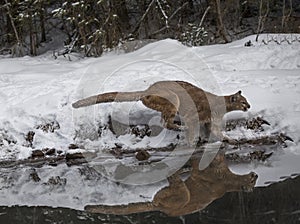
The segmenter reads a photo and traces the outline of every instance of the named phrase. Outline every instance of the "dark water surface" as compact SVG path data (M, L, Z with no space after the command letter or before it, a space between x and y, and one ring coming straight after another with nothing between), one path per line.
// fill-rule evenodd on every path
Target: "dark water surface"
M135 223L150 224L162 223L163 224L216 224L227 223L250 224L278 223L287 224L300 224L300 176L270 185L272 186L255 188L252 193L227 193L221 198L215 201L202 211L189 215L178 217L169 217L162 213L158 212L149 212L123 216L95 214L89 214L85 212L62 208L14 206L15 207L0 207L0 224L9 224L13 223L20 224L26 223L49 224L55 223L60 224L64 223L73 224L98 223L129 224Z

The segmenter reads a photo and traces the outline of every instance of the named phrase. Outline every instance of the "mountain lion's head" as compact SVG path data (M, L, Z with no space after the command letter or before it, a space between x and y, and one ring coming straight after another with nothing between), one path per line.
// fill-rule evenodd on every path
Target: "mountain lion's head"
M246 111L250 108L250 104L247 101L245 97L240 94L243 92L239 91L238 92L232 95L227 96L226 99L226 108L229 113L229 111L238 110Z

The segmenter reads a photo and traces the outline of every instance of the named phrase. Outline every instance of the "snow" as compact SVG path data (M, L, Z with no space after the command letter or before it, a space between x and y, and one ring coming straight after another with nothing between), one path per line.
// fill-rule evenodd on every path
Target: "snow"
M258 172L259 179L256 186L262 186L300 172L300 151L299 147L300 137L300 43L296 41L291 44L270 42L266 45L261 40L268 39L268 35L261 35L259 42L255 42L255 35L229 44L188 48L173 40L168 39L152 43L134 52L125 54L112 53L99 58L78 59L74 57L72 62L60 56L55 61L50 52L38 57L8 58L0 58L0 138L13 139L16 144L3 140L3 144L0 148L0 160L22 159L29 158L33 149L54 148L67 152L70 143L77 143L84 146L87 151L105 153L104 149L114 147L116 143L132 148L153 147L163 147L176 140L177 133L165 130L158 135L139 139L131 135L115 136L109 131L104 130L100 139L96 136L98 126L106 122L110 113L117 121L138 123L142 121L159 125L159 114L146 108L140 102L105 104L73 110L71 104L78 99L98 93L110 91L127 91L142 90L158 80L185 80L215 94L231 94L241 90L252 106L248 113L239 112L231 113L226 117L235 117L261 115L278 131L283 131L295 141L276 154L268 162L237 165L231 165L230 169L236 173ZM1 168L0 181L0 189L1 205L36 205L61 206L80 209L86 204L94 203L115 204L150 200L158 189L167 183L161 182L144 186L117 185L114 181L91 174L91 179L83 179L79 168L75 166L69 167L62 164L55 167L47 166L35 169L42 181L37 183L30 180L29 175L31 167L16 167L12 173L10 169ZM58 121L60 130L46 133L34 127L50 121ZM50 178L56 176L66 178L66 184L52 186L46 183ZM27 147L24 136L30 131L35 131L33 147ZM242 133L232 133L238 136L252 136L246 130ZM252 40L253 46L245 48L244 43ZM112 164L116 161L112 157L104 162ZM72 152L81 152L81 148ZM299 39L300 35L293 34Z

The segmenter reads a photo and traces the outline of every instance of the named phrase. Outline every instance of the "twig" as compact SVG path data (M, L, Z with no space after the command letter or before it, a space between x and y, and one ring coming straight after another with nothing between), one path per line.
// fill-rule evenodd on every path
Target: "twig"
M209 6L208 6L205 11L203 15L199 24L199 27L202 27L203 22L207 14L211 7Z
M262 10L263 4L263 0L260 0L259 18L257 32L256 41L257 43L259 35L262 31L264 26L264 23L269 12L269 1L267 0L267 8L265 13L262 17Z
M169 27L168 22L168 17L163 9L161 4L160 1L161 0L156 0L157 3L160 9L160 12L161 10L163 17L164 15L166 27Z
M19 35L17 31L13 17L10 11L9 4L7 0L5 0L5 3L7 4L5 4L9 18L13 29L15 34L15 36L17 40L17 46L18 48L21 47L21 41ZM22 55L17 55L19 56L23 55L22 54L22 51L21 48L19 53Z
M185 2L183 5L176 9L173 13L169 18L169 21L181 10L186 6L188 5L188 2Z
M174 16L181 10L186 6L188 5L188 2L185 2L183 5L176 9L173 13L168 19L168 21L171 21ZM152 33L150 36L156 35L156 34L160 33L169 28L168 26L165 26L160 29Z
M148 6L145 12L135 27L132 33L132 34L136 33L139 29L141 24L144 20L148 14L151 8L155 2L157 0L152 0L150 4Z

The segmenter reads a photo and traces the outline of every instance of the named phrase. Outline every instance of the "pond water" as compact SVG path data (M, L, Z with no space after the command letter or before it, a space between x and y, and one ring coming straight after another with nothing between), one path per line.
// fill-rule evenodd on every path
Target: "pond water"
M300 176L293 179L288 179L271 185L266 187L261 187L255 188L253 192L249 193L240 192L226 193L223 197L212 202L209 206L202 210L193 214L177 217L170 217L160 212L149 212L123 216L115 215L90 214L83 211L74 210L65 208L37 207L16 206L10 207L0 207L0 223L6 224L15 223L21 224L36 223L42 224L65 223L75 224L92 223L99 223L130 224L134 223L153 224L159 223L168 224L198 224L210 223L221 224L225 223L254 224L271 223L294 224L300 223Z

